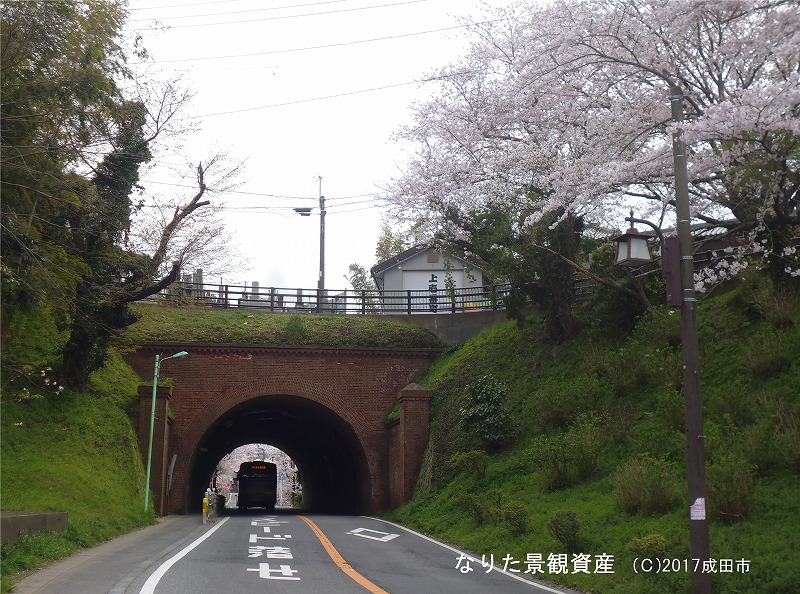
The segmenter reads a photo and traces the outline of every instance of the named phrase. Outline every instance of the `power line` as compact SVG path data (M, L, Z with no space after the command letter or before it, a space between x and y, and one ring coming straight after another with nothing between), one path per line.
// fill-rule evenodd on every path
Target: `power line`
M221 112L192 116L194 118L201 118L240 113L272 108L289 106L356 95L366 93L379 91L422 83L428 82L441 81L453 77L472 73L469 71L460 72L400 83L367 89L360 90L319 97L303 99L287 102ZM187 118L177 118L180 119L189 119Z
M196 18L214 16L225 16L235 14L270 11L315 6L345 2L350 0L328 0L321 2L316 2L301 4L244 10L230 11L219 13L180 15L168 17L154 18L128 19L129 22L150 21L156 20L160 21L190 18ZM146 8L151 10L157 8L193 7L196 5L174 5L172 6L161 6ZM230 1L238 1L236 0L227 0Z
M127 11L150 10L168 8L193 7L200 5L219 4L225 3L236 2L241 0L210 0L212 1L200 2L194 2L190 4L166 5L159 5L151 7L129 7Z
M285 200L309 200L318 201L318 197L304 196L278 195L277 194L235 190L223 190L223 194L238 194L252 196L274 198ZM198 188L194 185L144 179L139 181L140 184L152 184L193 189ZM359 195L342 196L326 198L327 201L348 200L355 200L361 198L375 199L376 194L361 194ZM362 200L360 201L334 205L334 207L339 207L351 204L362 203L366 201ZM253 208L293 208L291 207L268 207L254 206ZM250 207L244 206L238 208L252 208ZM208 190L214 191L213 187Z
M381 207L378 205L371 205L369 206L340 211L334 211L327 213L332 215L344 214L361 211L368 210L373 210Z
M361 90L319 97L298 100L287 102L254 107L200 115L194 117L202 118L248 112L271 108L289 106L349 96L378 91L401 87L424 82L416 80L408 82Z
M238 194L265 197L275 198L287 200L319 200L315 197L303 196L297 196L281 195L234 190L224 190L224 194ZM193 189L197 189L196 185L173 183L175 182L165 182L153 180L140 180L139 184L150 184L163 185ZM212 188L209 188L210 191L216 191Z
M251 57L299 52L348 46L403 38L437 33L459 29L463 29L473 25L462 25L436 29L367 39L296 48L241 54L218 56L164 60L156 60L145 62L131 62L131 64L159 64L181 62L187 62L215 60Z
M326 197L326 200L329 202L345 199L368 198L373 198L380 193L370 193L368 194L354 195L350 196L330 197ZM335 205L338 206L340 205Z
M296 15L290 15L233 21L178 25L169 27L174 29L183 28L225 25L247 23L282 20L314 16L320 16L375 9L427 2L430 0L405 0L407 1L386 4L337 10ZM142 19L150 21L156 21L159 19Z

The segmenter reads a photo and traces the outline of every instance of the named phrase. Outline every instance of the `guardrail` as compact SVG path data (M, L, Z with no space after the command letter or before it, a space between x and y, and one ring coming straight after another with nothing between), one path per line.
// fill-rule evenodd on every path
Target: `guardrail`
M386 314L439 314L504 309L504 300L510 290L510 285L506 284L457 289L452 292L440 289L389 291L296 289L269 287L201 284L186 282L176 282L162 292L151 297L146 301L169 305L186 305L223 308L234 308L272 312L377 315Z

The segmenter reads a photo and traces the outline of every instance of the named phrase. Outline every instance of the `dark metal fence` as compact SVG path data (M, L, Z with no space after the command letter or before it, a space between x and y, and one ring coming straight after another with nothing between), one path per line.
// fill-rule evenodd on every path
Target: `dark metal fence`
M168 305L188 305L225 308L234 308L274 312L342 314L379 315L397 314L401 315L473 312L505 308L504 300L510 289L510 285L506 284L457 289L452 292L445 290L433 290L376 291L297 289L270 287L201 284L188 282L176 282L160 293L151 297L148 301Z

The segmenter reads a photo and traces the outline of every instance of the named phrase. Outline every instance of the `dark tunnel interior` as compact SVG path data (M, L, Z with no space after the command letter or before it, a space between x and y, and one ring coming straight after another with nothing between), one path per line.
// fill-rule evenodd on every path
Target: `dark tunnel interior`
M201 512L202 498L211 476L220 460L239 446L254 443L264 443L277 447L290 456L297 466L302 476L304 511L345 514L366 513L369 508L370 480L365 455L351 427L337 415L325 407L307 399L291 396L267 396L253 399L229 411L214 424L201 439L190 466L187 512Z

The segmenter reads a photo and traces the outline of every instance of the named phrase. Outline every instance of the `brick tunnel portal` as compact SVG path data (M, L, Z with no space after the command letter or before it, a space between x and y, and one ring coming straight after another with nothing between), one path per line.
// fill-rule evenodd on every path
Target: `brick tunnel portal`
M303 510L347 514L365 513L370 507L370 476L365 454L353 429L335 413L323 405L304 398L287 395L270 395L251 399L228 410L202 436L192 458L189 474L187 507L190 512L200 512L203 494L209 485L209 480L221 459L240 446L252 443L263 443L275 446L290 456L299 469L303 488Z

